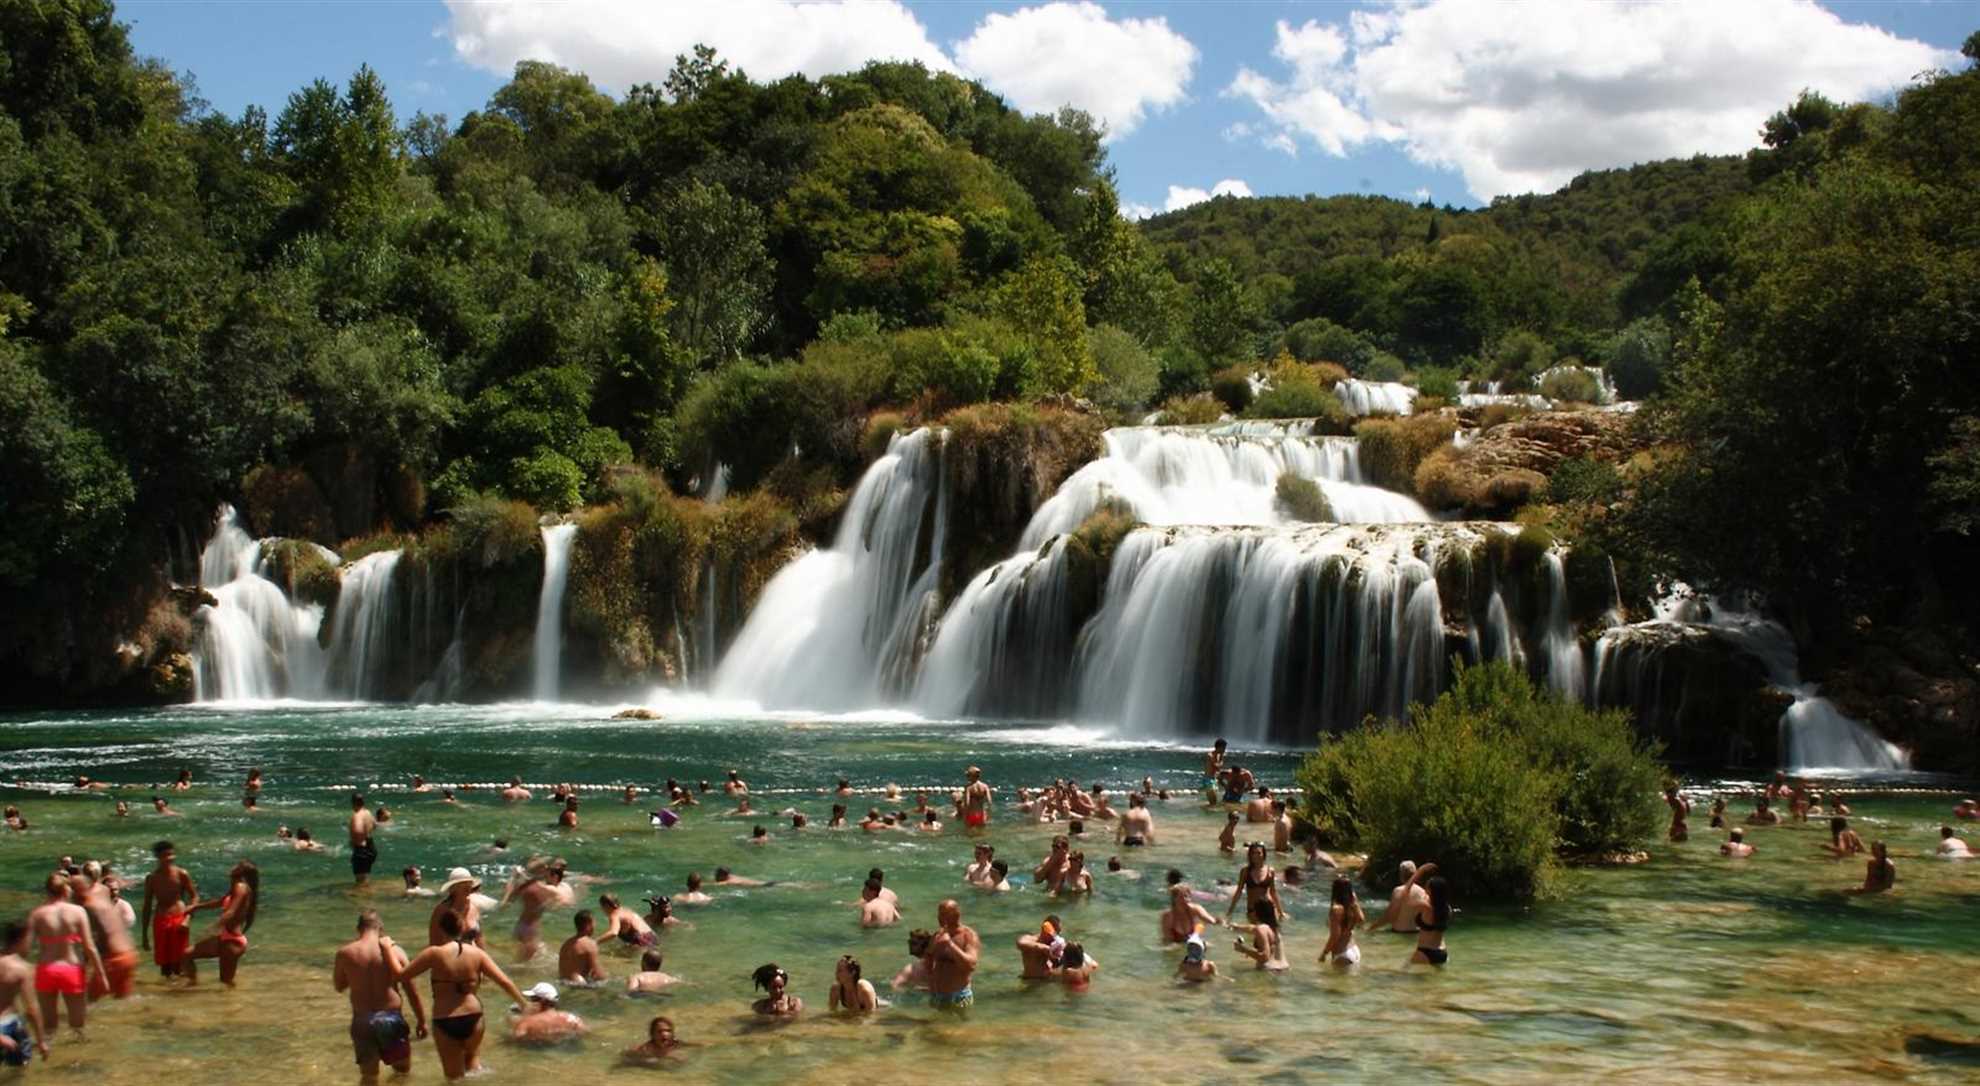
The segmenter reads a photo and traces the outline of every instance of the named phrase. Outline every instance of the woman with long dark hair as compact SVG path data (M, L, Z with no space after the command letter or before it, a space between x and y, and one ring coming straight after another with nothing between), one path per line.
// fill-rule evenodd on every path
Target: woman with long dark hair
M1355 939L1355 932L1367 919L1354 891L1351 879L1345 875L1337 875L1332 884L1332 901L1329 914L1329 939L1319 958L1324 963L1331 959L1337 969L1348 969L1360 961L1360 951Z
M1247 902L1247 916L1261 904L1268 904L1272 911L1272 919L1275 926L1284 914L1279 899L1276 872L1267 862L1267 846L1261 842L1253 841L1246 846L1246 865L1238 872L1237 883L1226 911L1225 920L1229 920L1241 895Z
M1432 875L1436 869L1435 863L1424 863L1411 877L1411 883L1421 882L1427 892L1428 900L1418 908L1417 918L1418 938L1410 962L1442 966L1449 960L1445 939L1452 912L1448 885L1444 877Z

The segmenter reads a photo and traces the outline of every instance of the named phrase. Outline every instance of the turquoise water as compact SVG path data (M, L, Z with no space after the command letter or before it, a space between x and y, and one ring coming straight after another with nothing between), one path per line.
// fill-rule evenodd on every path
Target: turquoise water
M1574 873L1560 899L1529 908L1465 907L1450 936L1452 964L1444 971L1404 970L1408 939L1364 936L1362 968L1344 976L1314 962L1324 941L1325 888L1287 896L1289 975L1256 974L1218 932L1211 954L1232 979L1206 988L1178 988L1155 928L1169 866L1207 887L1238 869L1214 847L1222 817L1187 794L1157 809L1158 845L1123 856L1142 878L1100 875L1093 901L1052 901L1031 887L988 898L960 883L971 841L960 833L872 835L823 829L837 777L853 781L855 819L889 782L907 789L957 787L964 765L980 764L1005 801L988 838L1018 871L1036 864L1056 828L1021 823L1008 805L1015 787L1068 776L1118 789L1152 775L1160 786L1192 788L1202 752L1068 727L740 714L683 702L661 723L609 721L610 710L575 706L308 707L0 717L7 795L33 822L29 832L0 835L0 910L21 912L58 855L105 858L130 877L149 868L149 843L167 835L206 890L242 855L262 866L264 899L238 989L167 990L146 974L135 999L99 1005L87 1044L60 1044L47 1070L115 1084L189 1073L201 1080L351 1081L346 1005L329 984L329 960L363 904L379 907L391 932L417 945L432 901L400 898L396 871L418 863L434 886L457 864L498 885L506 865L533 851L562 856L631 902L723 865L776 886L723 893L662 938L667 970L689 982L669 996L632 1001L612 989L570 993L565 1003L594 1027L584 1041L541 1052L491 1038L483 1054L498 1080L608 1071L654 1013L668 1013L691 1048L673 1073L704 1081L860 1082L905 1076L988 1082L1045 1066L1098 1082L1442 1078L1483 1083L1602 1077L1744 1081L1754 1077L1970 1082L1980 1067L1980 1018L1970 980L1980 959L1980 867L1929 858L1953 798L1929 781L1858 786L1851 796L1860 833L1890 842L1901 872L1898 891L1872 900L1843 895L1863 865L1827 860L1815 825L1753 830L1754 860L1722 861L1700 805L1690 845L1659 847L1645 866ZM911 993L867 1021L834 1021L819 1012L783 1029L759 1029L748 1017L750 971L773 960L792 973L793 990L821 1013L836 958L851 952L881 987L907 960L906 929L933 926L936 903L953 895L987 944L967 1019L939 1018ZM793 834L786 818L714 818L725 804L712 796L674 831L657 831L611 787L720 779L733 766L772 809L800 808L815 828ZM1089 994L1024 986L1012 941L1054 911L1103 965ZM578 831L559 831L547 800L506 808L489 789L461 793L461 809L404 790L414 771L438 784L570 781L587 787ZM353 783L396 812L381 834L377 890L353 894L340 830ZM862 932L851 904L868 868L878 865L903 901L900 928ZM489 917L490 949L521 986L554 976L554 960L516 964L508 916ZM171 799L184 818L151 816L148 789L191 767L198 787ZM1268 784L1290 781L1295 753L1238 754ZM277 824L309 826L332 852L296 854L273 836ZM90 796L20 785L67 781L79 772L127 787ZM239 785L252 765L267 776L260 816L242 812ZM1104 871L1110 831L1097 825L1088 856ZM414 1074L437 1082L437 1060L420 1044ZM544 929L556 942L569 933L568 915L553 913ZM1695 790L1746 788L1750 781L1693 781ZM756 823L771 827L770 845L745 843ZM615 979L637 966L608 950ZM509 858L486 852L495 837L510 839ZM131 818L112 817L116 797L133 801Z

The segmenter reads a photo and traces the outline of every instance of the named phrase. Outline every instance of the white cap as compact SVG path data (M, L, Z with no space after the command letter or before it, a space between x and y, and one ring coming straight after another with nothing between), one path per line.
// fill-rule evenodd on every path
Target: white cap
M557 988L553 984L547 982L540 982L525 990L523 994L527 999L554 1004L558 1001L559 995Z

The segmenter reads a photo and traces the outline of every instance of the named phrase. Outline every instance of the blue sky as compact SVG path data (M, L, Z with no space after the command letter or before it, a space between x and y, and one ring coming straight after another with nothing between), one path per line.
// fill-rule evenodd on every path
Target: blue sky
M136 49L195 77L202 95L226 114L257 103L275 113L293 90L319 75L340 81L363 62L383 74L402 119L422 110L456 118L484 103L519 58L549 59L583 71L615 95L636 81L659 82L675 55L704 40L759 78L850 69L872 58L910 58L965 73L1033 112L1073 103L1107 120L1123 201L1140 214L1186 204L1217 191L1264 194L1365 192L1464 205L1523 191L1551 191L1579 171L1702 151L1728 153L1751 146L1760 121L1807 86L1846 100L1883 96L1927 68L1960 66L1959 43L1980 24L1976 3L1766 1L1673 3L1449 0L1391 3L1192 2L995 4L796 0L572 0L566 3L514 0L123 0Z

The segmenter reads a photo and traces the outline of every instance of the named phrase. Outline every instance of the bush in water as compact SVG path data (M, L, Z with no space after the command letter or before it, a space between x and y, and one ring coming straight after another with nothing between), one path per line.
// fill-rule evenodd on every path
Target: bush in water
M1233 414L1242 414L1252 401L1251 368L1246 366L1233 366L1219 371L1212 376L1210 386L1211 394Z
M1550 400L1574 403L1598 403L1601 397L1600 385L1592 374L1582 368L1560 370L1547 376L1540 386L1540 394Z
M1314 481L1287 473L1280 476L1275 486L1275 505L1280 512L1291 519L1311 523L1326 523L1335 521L1335 515L1327 496Z
M1365 419L1353 428L1358 439L1361 467L1368 481L1401 493L1411 493L1417 468L1434 450L1449 444L1456 431L1456 423L1445 414L1422 414L1390 419Z
M1459 667L1453 687L1430 706L1413 706L1409 720L1376 722L1323 743L1296 771L1310 825L1326 842L1362 848L1368 855L1367 870L1386 881L1401 860L1434 860L1459 894L1523 898L1545 893L1562 855L1599 854L1641 847L1658 827L1657 792L1664 776L1656 746L1636 739L1625 713L1592 711L1535 685L1510 665Z
M1211 424L1220 421L1225 413L1223 404L1207 393L1199 393L1194 395L1173 397L1163 403L1156 422L1161 425L1198 425Z

